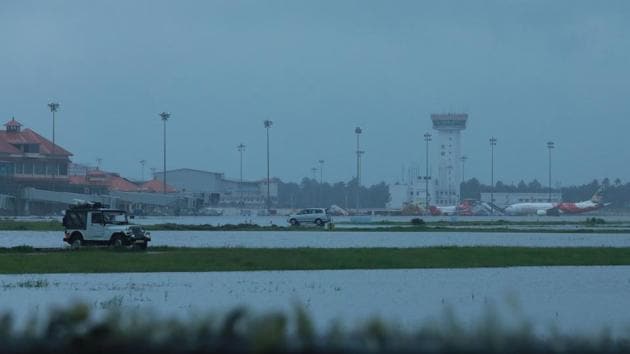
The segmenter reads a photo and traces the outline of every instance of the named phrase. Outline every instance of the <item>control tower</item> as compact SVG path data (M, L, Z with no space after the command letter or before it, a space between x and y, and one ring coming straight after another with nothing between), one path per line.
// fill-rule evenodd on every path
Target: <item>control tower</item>
M433 202L439 206L459 205L460 195L461 169L460 170L461 147L461 141L460 132L466 128L468 114L464 113L448 113L446 114L432 114L431 118L433 125L433 129L438 130L437 144L438 160L438 172L434 182L434 193Z

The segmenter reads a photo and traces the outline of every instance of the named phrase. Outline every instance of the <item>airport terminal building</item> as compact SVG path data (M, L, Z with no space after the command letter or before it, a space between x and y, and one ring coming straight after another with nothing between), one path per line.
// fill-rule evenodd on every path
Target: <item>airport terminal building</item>
M266 179L255 181L243 181L242 183L238 180L226 178L222 173L186 168L181 169L167 170L165 174L167 183L179 192L192 194L203 200L205 205L212 206L241 206L251 208L258 208L266 205L267 191L267 184ZM277 203L278 197L278 179L271 178L269 188L272 205ZM156 180L163 181L164 176L164 172L157 172L153 175Z

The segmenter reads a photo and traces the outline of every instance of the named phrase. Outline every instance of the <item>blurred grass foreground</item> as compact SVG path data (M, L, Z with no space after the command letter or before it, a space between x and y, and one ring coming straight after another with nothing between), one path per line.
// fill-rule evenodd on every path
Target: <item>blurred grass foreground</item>
M461 353L630 353L630 337L612 337L606 330L592 337L565 335L553 330L542 338L533 333L531 325L505 326L489 311L479 323L468 329L460 325L454 317L446 313L441 323L427 323L414 331L404 330L377 319L369 320L355 328L345 328L338 322L319 334L303 307L296 306L290 314L277 313L253 314L242 308L235 309L222 316L201 316L195 319L165 319L146 312L123 312L121 308L113 308L103 313L92 313L87 305L77 305L70 307L51 310L45 321L32 319L18 329L11 316L7 314L0 316L0 353L73 353L86 352L147 353Z

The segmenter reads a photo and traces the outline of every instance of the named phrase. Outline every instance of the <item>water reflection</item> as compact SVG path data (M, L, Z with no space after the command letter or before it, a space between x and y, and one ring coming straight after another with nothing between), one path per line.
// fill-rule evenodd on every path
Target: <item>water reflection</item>
M319 328L324 328L337 318L349 325L376 316L408 328L414 328L428 320L441 320L446 311L452 311L463 325L472 325L484 315L490 306L506 323L528 321L532 323L536 332L543 335L552 324L568 334L594 333L607 325L614 334L626 334L630 319L627 309L630 305L630 266L614 267L538 267L462 269L388 270L237 272L185 273L24 275L0 276L0 311L11 311L23 320L33 313L43 315L50 305L68 305L68 301L84 301L96 310L116 308L151 309L165 315L189 316L205 312L219 313L243 304L255 311L290 310L296 302L304 305Z
M463 246L510 246L533 247L630 247L630 234L598 234L594 233L582 234L542 234L538 233L466 232L372 232L280 231L249 232L237 231L153 231L151 246L196 247L237 247L260 248L292 248L303 247L326 248L371 247L402 247ZM26 245L35 247L56 248L64 247L62 232L4 231L0 231L0 247L11 247Z

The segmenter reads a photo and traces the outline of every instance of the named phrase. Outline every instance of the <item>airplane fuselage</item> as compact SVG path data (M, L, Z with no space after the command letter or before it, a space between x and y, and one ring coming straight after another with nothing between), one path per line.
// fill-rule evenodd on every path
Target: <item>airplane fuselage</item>
M582 201L584 202L572 203L544 203L546 202L538 203L519 203L508 206L505 210L505 213L509 215L546 215L569 214L577 214L591 211L599 209L604 206L603 204L590 201Z
M542 210L546 213L547 210L553 209L557 205L553 203L540 202L538 203L517 203L509 206L503 211L509 215L533 215L540 214Z
M590 201L583 201L585 202L573 203L560 203L557 207L561 213L570 214L574 214L587 212L599 209L604 206L603 204Z

